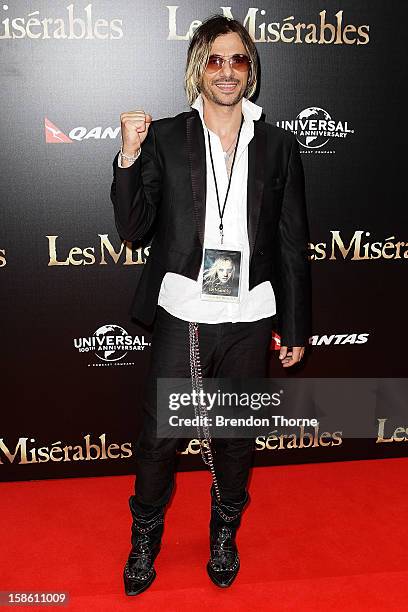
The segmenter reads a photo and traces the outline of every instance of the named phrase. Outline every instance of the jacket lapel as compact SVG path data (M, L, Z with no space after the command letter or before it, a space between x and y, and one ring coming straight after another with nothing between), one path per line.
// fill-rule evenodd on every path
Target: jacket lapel
M250 262L252 257L253 253L261 206L264 184L264 174L266 155L266 136L258 121L254 121L254 136L248 147L248 174L247 197L247 222L250 251Z
M195 218L198 233L201 244L203 247L204 241L205 215L206 205L206 153L203 128L200 116L196 110L193 110L192 115L187 118L186 128L188 156L190 168L191 180Z
M187 119L186 126L187 146L196 225L201 245L204 245L204 237L206 202L206 154L203 127L199 114L195 108ZM266 154L266 137L265 132L259 124L259 121L254 121L254 136L248 147L248 175L247 198L247 223L250 252L250 261L253 253L261 206L264 184L264 174Z

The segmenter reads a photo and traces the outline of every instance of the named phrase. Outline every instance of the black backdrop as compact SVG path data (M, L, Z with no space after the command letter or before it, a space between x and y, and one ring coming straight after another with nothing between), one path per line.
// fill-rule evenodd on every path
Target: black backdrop
M139 427L140 401L149 358L150 332L129 319L128 308L149 248L121 244L115 229L109 194L113 159L120 145L119 114L124 111L142 107L156 119L188 110L182 84L189 33L205 17L222 9L214 3L191 1L169 6L157 0L68 2L34 1L1 5L0 34L2 53L2 156L0 257L2 350L0 466L2 480L15 480L130 473L134 470L131 446ZM266 120L297 132L304 163L313 254L314 324L309 355L303 366L287 377L407 377L404 285L408 255L403 128L404 111L399 87L406 77L405 12L402 4L357 0L336 3L308 0L264 2L253 7L239 0L223 10L244 22L256 41L262 67L261 86L256 102L264 108ZM405 455L404 418L393 424L403 429L387 444L367 435L330 446L316 445L308 449L268 448L259 440L254 460L257 465L322 460ZM135 350L94 351L92 343L125 335ZM195 440L180 457L180 469L202 469ZM319 120L328 121L329 134L306 135L301 131L319 128ZM270 376L283 376L276 358L271 359ZM383 402L378 416L388 419L389 400ZM342 431L342 414L339 410L337 430Z

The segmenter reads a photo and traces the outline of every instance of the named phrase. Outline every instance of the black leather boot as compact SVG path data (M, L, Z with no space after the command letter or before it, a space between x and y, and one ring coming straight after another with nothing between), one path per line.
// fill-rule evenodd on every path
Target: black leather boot
M243 509L249 498L247 491L241 501L224 503L220 502L216 499L213 486L211 492L212 501L211 508L210 535L210 559L207 565L207 571L212 581L219 587L229 587L235 578L239 570L240 563L238 551L235 540L236 533L240 523Z
M132 548L125 566L123 575L124 579L125 591L127 595L136 595L147 589L152 583L156 576L156 574L153 564L156 557L159 551L164 527L164 508L147 514L137 514L132 506L133 496L130 496L129 503L133 519L132 526L132 536L131 538Z

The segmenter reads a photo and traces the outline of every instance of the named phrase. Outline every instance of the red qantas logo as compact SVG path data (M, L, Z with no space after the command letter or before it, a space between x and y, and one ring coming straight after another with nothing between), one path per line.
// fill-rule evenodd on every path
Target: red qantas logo
M274 331L272 331L272 333L270 345L270 350L280 350L281 346L281 337Z
M311 336L309 339L309 344L317 346L337 345L354 344L363 344L368 342L369 333L343 333L345 334L317 335ZM272 331L270 346L270 350L280 350L281 344L281 337L274 331Z
M54 124L47 118L45 118L45 137L46 143L72 143L72 140L67 136Z
M50 144L61 143L72 143L75 141L94 140L117 139L121 130L120 126L115 127L109 126L105 127L99 126L93 127L89 129L84 126L75 126L66 134L47 118L44 119L45 134L45 141Z

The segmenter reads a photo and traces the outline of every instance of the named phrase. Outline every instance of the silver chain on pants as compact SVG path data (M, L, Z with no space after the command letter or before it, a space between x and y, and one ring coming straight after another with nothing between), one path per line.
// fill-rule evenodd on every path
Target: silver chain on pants
M203 388L199 346L199 327L197 322L189 322L189 347L192 388L198 401L194 403L194 410L197 421L197 433L200 444L201 455L204 462L209 468L211 473L213 482L215 495L218 501L221 501L215 470L211 445L211 437L207 422L208 413L202 392Z

